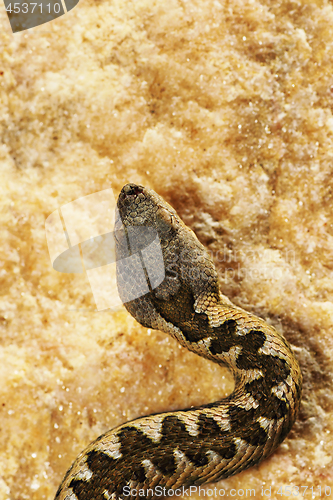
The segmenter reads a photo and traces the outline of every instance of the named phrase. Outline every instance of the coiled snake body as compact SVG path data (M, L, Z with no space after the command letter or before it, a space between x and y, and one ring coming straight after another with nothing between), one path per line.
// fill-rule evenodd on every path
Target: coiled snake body
M300 403L302 379L299 366L286 340L272 327L259 318L233 305L219 290L217 274L210 256L191 230L186 227L173 208L153 191L134 184L129 184L123 187L118 200L119 219L116 225L118 289L128 311L143 326L164 331L176 339L189 350L211 360L228 366L235 378L235 388L232 394L221 401L205 406L143 417L124 424L102 435L80 454L66 475L56 495L56 500L97 500L139 497L139 489L151 498L157 486L171 489L219 481L257 464L270 454L286 437L296 418ZM131 260L126 258L134 247L140 263L156 272L161 271L161 263L152 251L144 260L139 252L150 245L161 252L164 278L156 287L152 282L151 273L145 272L144 280L133 275ZM148 228L158 234L158 246L152 235ZM149 291L144 293L148 281Z

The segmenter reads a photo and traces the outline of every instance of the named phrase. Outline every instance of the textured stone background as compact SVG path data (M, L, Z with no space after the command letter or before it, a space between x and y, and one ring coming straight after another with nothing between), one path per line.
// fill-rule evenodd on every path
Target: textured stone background
M220 274L223 290L235 303L267 319L279 329L293 345L304 374L304 395L300 417L284 444L262 465L220 483L220 487L237 489L256 488L256 498L261 498L261 488L271 488L271 498L281 499L277 489L288 485L312 487L319 499L318 487L333 486L332 459L333 406L332 402L333 246L332 190L333 134L333 10L331 1L245 0L84 0L68 15L32 30L13 35L2 3L0 39L1 172L0 335L0 500L52 500L60 480L76 455L102 432L139 415L209 402L232 391L232 381L227 372L185 351L163 333L142 329L125 311L97 312L86 275L60 274L51 269L43 226L47 216L63 204L111 186L116 195L128 180L154 188L170 202L212 252Z

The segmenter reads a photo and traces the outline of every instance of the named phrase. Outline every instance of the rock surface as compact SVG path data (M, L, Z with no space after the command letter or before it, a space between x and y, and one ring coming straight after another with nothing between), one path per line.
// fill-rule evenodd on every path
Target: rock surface
M44 230L45 219L52 212L70 201L112 187L116 196L124 184L131 181L151 187L167 199L210 250L220 273L223 292L238 305L265 318L277 327L293 345L304 375L304 393L300 417L287 439L272 456L259 466L216 485L230 496L243 497L247 489L255 489L256 497L277 499L285 498L291 485L311 499L311 487L318 498L333 492L332 452L333 412L332 360L333 292L333 114L333 7L330 1L244 0L135 0L82 1L67 15L29 31L12 34L4 8L1 12L0 53L1 161L0 350L1 363L0 404L0 498L6 500L51 500L64 474L78 453L92 440L110 428L141 415L202 404L224 396L232 390L233 382L228 372L188 352L164 334L142 328L123 310L97 312L86 274L61 274L51 268ZM208 498L224 496L209 490Z

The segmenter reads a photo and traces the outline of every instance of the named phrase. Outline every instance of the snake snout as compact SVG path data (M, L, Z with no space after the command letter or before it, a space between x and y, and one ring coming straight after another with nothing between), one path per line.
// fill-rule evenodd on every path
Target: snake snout
M132 204L133 202L138 203L138 199L137 201L138 196L140 196L140 201L141 201L145 198L145 194L144 187L140 185L137 185L133 183L129 183L123 187L119 196L117 205L119 209L126 207Z
M136 196L144 192L144 190L143 186L138 185L131 183L126 185L125 185L122 190L124 197L131 196Z

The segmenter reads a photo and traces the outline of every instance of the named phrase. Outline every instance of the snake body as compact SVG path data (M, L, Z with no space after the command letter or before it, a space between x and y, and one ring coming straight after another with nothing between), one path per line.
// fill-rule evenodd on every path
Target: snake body
M262 461L285 439L295 421L300 404L302 381L300 369L288 343L276 330L261 319L232 304L229 299L220 293L217 274L209 254L193 233L182 221L174 209L153 191L139 185L127 184L121 191L118 201L119 218L116 224L117 258L117 277L119 293L128 311L141 325L168 333L189 350L220 364L227 365L234 375L235 389L230 396L220 401L200 407L147 416L125 423L101 436L80 454L66 475L57 492L56 500L96 500L153 497L157 486L172 489L213 482L229 477ZM144 260L141 251L150 244L162 252L165 277L156 287L145 271L144 280L135 276L129 255L134 246L139 263L159 272L161 265L152 250ZM153 229L158 236L158 247L149 232L134 233L137 228ZM149 290L144 292L148 282ZM135 293L135 299L128 300Z

